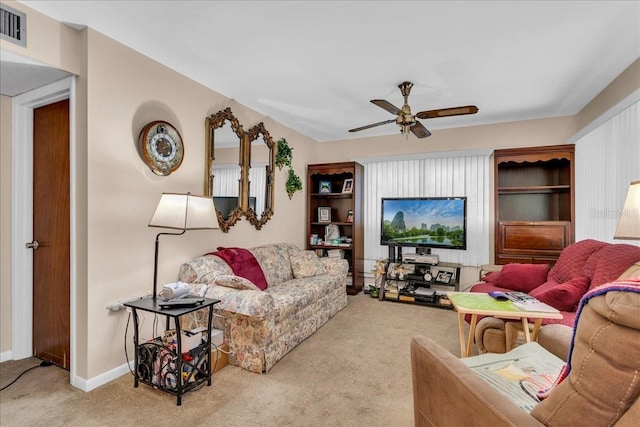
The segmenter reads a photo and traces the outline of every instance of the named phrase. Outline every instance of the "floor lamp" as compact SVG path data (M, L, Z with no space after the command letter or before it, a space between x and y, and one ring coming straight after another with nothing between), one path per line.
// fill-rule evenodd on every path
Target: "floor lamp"
M630 185L626 199L614 237L614 239L633 240L640 240L640 181L633 181Z
M170 193L163 193L154 214L150 220L149 227L157 227L173 229L182 231L176 233L164 232L158 233L155 240L154 276L153 287L153 300L157 299L157 283L159 240L160 235L182 235L188 230L211 229L218 229L219 226L212 198L208 197L191 195L191 193L182 194Z

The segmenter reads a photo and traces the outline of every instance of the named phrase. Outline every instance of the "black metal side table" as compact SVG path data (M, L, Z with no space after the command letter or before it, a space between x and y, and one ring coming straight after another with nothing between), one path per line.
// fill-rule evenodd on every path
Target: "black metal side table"
M204 302L194 307L164 308L160 306L162 299L145 298L123 304L132 309L134 324L134 388L141 382L168 393L177 396L177 405L181 406L183 394L196 389L206 382L207 386L211 386L211 335L213 311L212 306L221 300L205 298ZM170 330L171 319L173 319L176 339L174 344L163 343L162 337L156 337L143 343L139 343L139 327L138 310L166 316L166 330ZM207 331L198 346L183 354L182 348L182 332L180 328L180 317L204 309L208 309Z

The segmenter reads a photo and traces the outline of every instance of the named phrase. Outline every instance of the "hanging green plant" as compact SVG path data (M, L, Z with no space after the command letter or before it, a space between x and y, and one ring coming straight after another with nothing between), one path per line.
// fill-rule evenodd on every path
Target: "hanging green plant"
M275 163L279 168L281 170L283 166L292 167L292 154L293 148L289 147L289 146L285 138L281 138L281 139L277 141L277 151L276 156Z
M286 182L286 190L290 200L296 191L302 191L302 183L301 179L297 176L292 168L289 168L288 173L288 178Z

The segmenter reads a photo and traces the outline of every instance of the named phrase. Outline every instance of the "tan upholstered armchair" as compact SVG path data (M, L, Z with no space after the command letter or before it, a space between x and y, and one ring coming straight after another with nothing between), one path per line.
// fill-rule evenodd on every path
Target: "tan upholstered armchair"
M518 407L491 385L484 381L462 362L429 338L418 336L411 341L411 356L413 383L415 426L575 426L582 425L605 426L640 426L640 297L640 293L611 290L588 300L580 314L570 359L571 370L567 378L552 390L547 398L536 405L530 415ZM563 352L556 347L553 352Z

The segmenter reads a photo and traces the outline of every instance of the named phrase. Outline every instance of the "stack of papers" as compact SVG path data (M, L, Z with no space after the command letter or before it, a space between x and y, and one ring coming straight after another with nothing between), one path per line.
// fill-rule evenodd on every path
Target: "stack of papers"
M524 311L547 312L558 312L558 310L550 306L523 292L506 292L505 294L510 301L512 301L515 306Z
M551 312L555 313L560 311L553 307L546 304L537 300L534 302L512 302L515 306L524 311L541 312Z
M537 343L531 342L520 346L510 352L502 354L488 354L459 359L478 374L480 378L490 384L522 409L528 413L539 403L536 392L550 387L555 381L564 365L563 361L546 350Z

